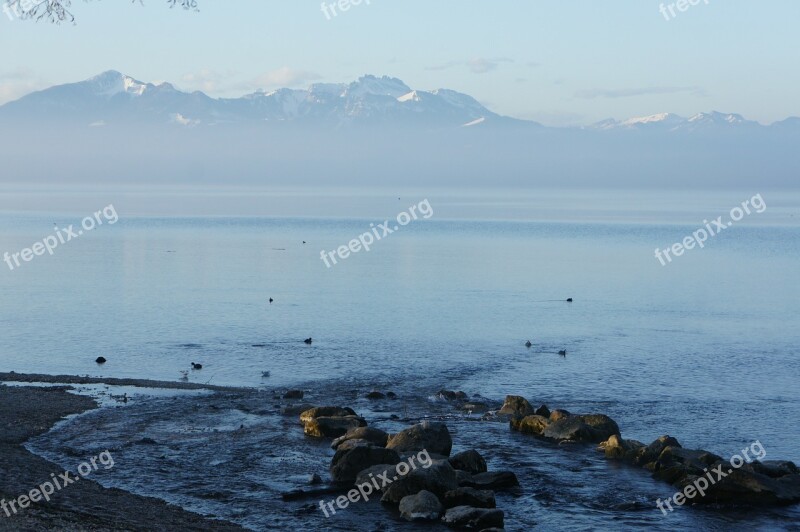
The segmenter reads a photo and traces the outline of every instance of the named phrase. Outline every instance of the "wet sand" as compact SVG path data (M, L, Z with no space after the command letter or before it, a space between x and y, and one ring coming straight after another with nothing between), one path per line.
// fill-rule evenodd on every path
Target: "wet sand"
M103 531L200 530L223 531L244 530L237 525L201 516L154 498L138 496L118 489L107 489L87 477L54 493L49 502L37 502L9 517L0 509L0 531ZM63 472L64 468L31 453L22 446L28 439L46 432L66 416L77 414L98 407L92 398L71 394L65 386L43 387L21 387L0 385L0 496L7 501L15 499L50 479L51 475ZM0 373L0 381L43 382L73 382L86 379L77 377L7 374ZM125 382L126 385L176 387L174 383ZM194 389L210 387L178 383L177 388Z

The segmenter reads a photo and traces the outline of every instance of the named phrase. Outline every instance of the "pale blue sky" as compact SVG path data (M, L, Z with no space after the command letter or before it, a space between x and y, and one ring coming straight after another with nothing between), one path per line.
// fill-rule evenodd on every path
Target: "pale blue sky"
M419 89L451 88L472 95L496 112L555 125L590 123L607 117L624 118L667 111L684 115L713 110L736 113L767 123L800 113L800 3L796 0L702 0L667 22L656 0L492 0L372 0L327 19L318 0L199 0L199 14L168 9L162 0L145 0L145 8L124 0L73 1L78 26L12 21L0 14L0 103L48 85L80 80L112 68L144 81L170 81L183 89L201 89L213 96L237 96L259 88L304 87L315 81L345 82L367 73L394 76Z

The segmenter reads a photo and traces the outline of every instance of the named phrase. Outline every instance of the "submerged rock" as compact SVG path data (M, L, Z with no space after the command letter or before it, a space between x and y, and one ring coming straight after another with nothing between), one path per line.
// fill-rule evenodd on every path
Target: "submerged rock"
M399 504L400 516L409 521L431 521L438 520L444 508L436 495L426 490L422 490L416 494L407 496L402 499Z
M493 527L504 528L504 514L502 510L492 509L475 508L467 506L459 506L447 510L442 520L444 524L450 527L459 529L476 530L482 530Z
M446 508L451 508L459 506L469 506L479 508L496 508L496 501L494 492L490 490L480 490L468 487L460 487L456 489L446 492L444 496L444 504Z
M426 420L419 424L413 426L389 437L386 447L401 452L414 452L426 450L430 453L433 453L445 456L449 456L452 448L452 438L446 424L439 422L434 422Z
M440 390L435 396L436 398L449 401L466 400L468 399L468 395L462 391L458 391Z
M300 390L288 390L283 396L284 399L303 399L304 395L304 391Z
M498 490L515 487L519 486L519 482L515 474L509 471L501 471L497 472L488 472L459 477L459 486L472 488L482 490Z

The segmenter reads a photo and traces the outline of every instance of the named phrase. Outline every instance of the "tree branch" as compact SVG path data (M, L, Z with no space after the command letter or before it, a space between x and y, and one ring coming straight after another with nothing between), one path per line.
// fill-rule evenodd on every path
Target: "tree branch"
M3 11L10 17L15 17L25 20L45 20L52 23L59 24L66 22L75 23L75 18L69 9L73 0L7 0L2 7ZM165 0L171 9L178 5L185 10L199 11L197 0ZM143 6L143 0L132 0L132 3L138 2Z

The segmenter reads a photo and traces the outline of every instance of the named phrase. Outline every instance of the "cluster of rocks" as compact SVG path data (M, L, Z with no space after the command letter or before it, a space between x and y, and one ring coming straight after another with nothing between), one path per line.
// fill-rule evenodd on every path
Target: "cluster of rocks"
M565 410L556 410L550 411L545 404L535 410L525 398L518 396L507 396L503 406L497 413L509 415L511 428L520 432L541 437L558 442L569 442L600 443L615 435L620 435L619 427L616 422L608 416L601 414L572 414Z
M509 414L511 429L559 443L579 442L599 444L598 449L607 459L619 460L650 471L654 478L668 482L681 490L693 485L702 477L706 477L708 488L692 497L692 502L758 505L782 505L800 502L800 472L794 463L786 461L762 461L744 462L734 468L729 461L708 451L684 449L674 437L663 436L648 445L638 441L622 439L618 424L607 416L600 414L579 415L563 410L550 411L545 404L535 409L524 397L508 395L498 414Z
M597 448L609 459L620 460L652 472L653 477L671 483L681 492L692 486L692 502L707 503L761 505L786 505L800 502L800 471L793 462L772 460L746 462L744 458L736 463L704 450L685 449L675 438L668 436L660 437L648 445L635 440L625 440L615 434ZM701 492L696 489L697 485L703 485Z
M453 441L448 427L442 422L424 421L392 435L379 429L367 426L367 422L349 407L313 407L299 414L306 435L317 437L334 438L331 447L336 451L330 466L330 473L335 486L342 490L372 484L378 487L381 502L397 506L402 517L410 521L440 521L448 526L459 529L491 531L501 530L504 526L504 512L496 508L495 491L516 488L520 484L512 471L489 472L485 460L477 450L468 450L451 456ZM406 474L399 474L401 462L412 463L415 457L417 461L415 467L404 467ZM383 479L382 486L375 480Z

